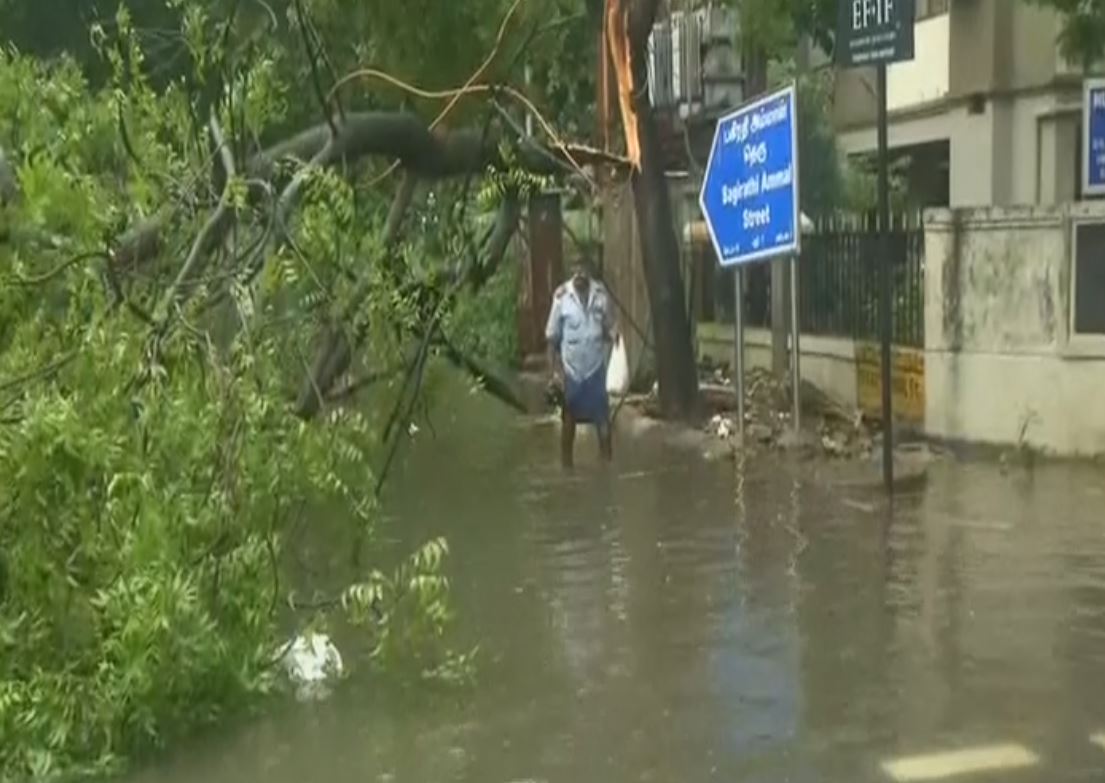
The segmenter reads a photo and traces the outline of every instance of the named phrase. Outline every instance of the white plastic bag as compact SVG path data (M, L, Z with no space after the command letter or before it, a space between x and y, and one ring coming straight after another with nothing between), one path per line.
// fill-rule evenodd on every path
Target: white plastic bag
M298 636L284 647L282 657L285 669L289 678L296 687L297 696L301 701L326 698L329 694L328 682L344 674L344 664L340 653L327 635L313 632L305 635Z
M623 396L629 391L630 379L627 355L623 338L619 334L614 345L607 370L606 387L609 394Z

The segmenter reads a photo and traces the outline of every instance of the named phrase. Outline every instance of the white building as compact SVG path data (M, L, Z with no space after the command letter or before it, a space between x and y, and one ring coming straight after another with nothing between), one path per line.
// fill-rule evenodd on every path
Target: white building
M1056 42L1060 21L1055 13L1020 0L918 0L914 60L888 67L889 140L893 156L906 157L911 194L924 206L962 206L1063 203L1080 197L1081 70L1060 55ZM873 68L838 72L833 118L843 150L851 156L876 150L875 74Z

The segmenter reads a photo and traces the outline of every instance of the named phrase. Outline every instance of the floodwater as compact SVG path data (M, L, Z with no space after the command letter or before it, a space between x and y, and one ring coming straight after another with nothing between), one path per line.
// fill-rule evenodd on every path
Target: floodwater
M452 413L423 428L390 488L387 531L405 543L447 535L462 641L481 645L479 684L458 696L402 702L378 695L371 681L352 679L325 703L284 705L265 718L198 742L132 777L135 783L452 781L498 783L513 781L847 783L906 780L1063 782L1105 780L1105 473L1096 466L1046 465L1031 470L940 462L931 471L928 487L900 500L891 519L876 492L834 487L814 465L763 460L736 470L648 440L621 440L614 467L599 469L593 438L577 442L577 471L568 476L557 467L556 428L516 419L481 400L469 397Z

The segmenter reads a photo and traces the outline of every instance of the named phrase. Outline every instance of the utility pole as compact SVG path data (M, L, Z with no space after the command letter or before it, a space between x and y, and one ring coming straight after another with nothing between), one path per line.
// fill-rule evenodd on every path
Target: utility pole
M880 261L879 265L880 285L881 355L882 418L883 440L883 476L888 494L893 492L893 435L891 351L892 333L892 302L890 258L890 225L888 139L887 70L886 63L880 63L877 68L878 118L878 193Z
M915 55L915 0L856 0L855 4L839 2L836 41L836 62L843 68L869 67L873 65L877 68L878 213L879 217L879 302L881 341L881 377L883 445L883 476L888 494L892 495L894 473L893 456L892 369L893 309L890 228L887 68L889 64L913 60Z

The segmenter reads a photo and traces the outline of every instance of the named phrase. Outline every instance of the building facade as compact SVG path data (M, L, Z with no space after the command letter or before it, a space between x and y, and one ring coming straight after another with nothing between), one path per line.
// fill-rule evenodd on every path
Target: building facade
M1080 67L1061 56L1056 43L1060 23L1056 13L1019 0L917 0L914 61L892 64L888 69L889 143L912 199L919 206L965 206L1063 203L1080 198L1080 173L1082 78ZM876 148L876 77L873 68L838 72L833 116L842 150L850 156L870 155Z

